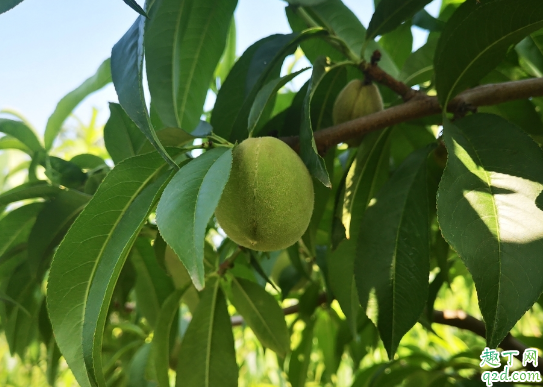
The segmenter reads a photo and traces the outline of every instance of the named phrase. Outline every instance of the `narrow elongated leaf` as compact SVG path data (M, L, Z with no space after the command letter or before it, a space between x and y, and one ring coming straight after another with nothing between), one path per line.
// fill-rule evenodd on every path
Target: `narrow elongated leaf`
M141 7L135 0L123 0L128 6L134 10L139 14L145 17L149 17L148 16L144 10Z
M379 42L380 46L388 53L396 65L401 69L405 62L412 52L413 46L413 35L411 29L411 22L407 21L391 31L382 36Z
M157 387L157 384L155 382L147 380L145 373L146 367L150 359L151 344L145 342L138 350L133 357L131 361L130 366L128 370L128 381L127 386L134 387Z
M28 238L28 262L33 274L40 282L49 266L49 259L45 259L52 254L53 250L62 239L68 228L90 200L90 196L75 190L62 190L59 194L44 204L42 210L37 217Z
M427 186L427 156L436 145L432 145L411 154L377 194L375 203L367 209L362 219L355 257L355 278L361 304L364 310L368 303L370 292L375 291L378 304L378 328L389 358L393 358L401 338L416 323L426 304L428 287L429 257L429 210Z
M351 165L345 183L345 198L343 202L343 210L342 221L345 228L346 237L354 240L358 240L358 232L361 226L361 221L371 199L376 195L378 191L388 178L389 170L389 140L392 129L388 128L380 132L368 134L363 140Z
M248 132L250 136L258 124L260 119L266 108L272 102L275 95L282 87L298 75L309 68L303 68L303 69L280 78L277 78L267 83L258 93L251 108L248 119Z
M132 157L138 154L146 141L145 137L143 134L126 113L119 104L113 103L109 103L110 112L110 116L104 128L104 140L106 148L114 163L118 163L127 158Z
M113 288L127 254L163 183L163 179L148 186L166 166L163 160L156 152L124 160L107 175L96 193L72 226L55 254L50 273L48 284L47 301L48 309L56 339L60 349L80 385L85 387L95 385L101 381L101 354L92 353L94 348L99 353L104 320ZM94 370L94 364L100 365Z
M366 38L368 40L372 40L377 36L386 34L388 32L395 30L399 25L413 16L425 6L433 0L381 0L377 6L368 27Z
M342 310L349 324L353 337L356 337L357 327L357 318L361 309L359 305L358 297L354 275L354 265L356 240L344 240L339 245L336 250L326 255L328 266L328 278L330 287Z
M38 152L43 150L43 148L35 133L25 124L21 121L16 121L8 119L0 118L0 133L4 133L18 140L31 150L33 152Z
M20 150L26 153L31 156L33 155L33 152L25 145L19 140L11 136L7 135L0 138L0 150L9 149L15 149Z
M45 147L48 151L52 146L54 141L61 129L64 122L79 103L85 99L90 94L99 90L111 82L111 67L110 60L108 57L100 66L94 75L86 80L79 86L62 98L56 106L55 110L49 118L45 129L44 138Z
M423 83L431 80L434 75L434 54L437 43L437 39L431 39L423 46L409 56L405 62L400 72L399 79L409 86Z
M307 379L307 375L311 359L311 354L313 346L313 338L315 323L316 320L313 318L306 322L306 326L302 332L302 339L297 348L293 352L290 358L288 373L288 377L292 387L304 387Z
M233 142L245 139L248 135L247 127L249 114L254 101L259 90L269 81L278 77L281 65L287 55L293 54L299 43L307 39L325 35L325 31L320 28L313 28L300 33L284 35L272 35L255 43L245 51L241 58L237 61L220 90L212 113L211 122L215 133Z
M183 288L173 291L164 302L157 317L157 321L152 343L151 356L159 386L169 386L169 376L168 378L170 348L169 347L171 328L175 317L179 309L179 305L183 296L191 284L187 284Z
M208 285L201 295L201 299L185 334L178 359L176 387L191 386L214 387L234 387L238 385L238 368L236 362L234 343L230 319L227 308L226 299L219 285L219 281L215 280Z
M174 290L174 286L171 277L168 276L159 265L155 256L153 248L150 243L150 241L143 238L138 238L131 253L131 260L136 272L136 277L135 292L137 308L154 329L156 326L157 320L162 304L169 295Z
M200 290L204 287L204 240L207 223L213 214L229 177L232 161L232 149L217 148L207 152L182 168L178 171L164 192L157 209L157 224L164 239L173 249L188 271L195 286Z
M435 18L431 15L424 9L422 9L413 16L412 21L413 25L429 31L430 32L440 32L443 30L445 23L441 20Z
M5 305L5 315L2 315L2 321L8 343L12 355L18 354L22 358L25 356L26 350L30 343L37 339L38 331L36 322L43 296L40 290L40 284L33 280L29 265L25 262L16 269L11 275L6 285L5 290L6 295L15 301L17 305L9 303Z
M0 14L4 13L13 8L19 4L22 3L23 0L4 0L0 6Z
M382 51L379 44L371 40L367 42L366 48L364 53L361 52L366 40L366 30L360 21L352 11L340 0L329 0L311 7L311 11L323 22L326 27L331 29L339 37L344 40L354 53L369 59L375 50ZM398 75L398 69L386 52L382 52L382 54L379 66L394 77Z
M536 143L520 129L499 116L480 113L454 123L446 122L444 135L449 157L438 191L438 219L444 237L462 259L473 277L477 290L480 308L486 324L488 345L494 348L498 345L517 321L532 306L543 290L543 279L540 274L541 252L543 248L543 210L537 203L543 189L543 153Z
M152 8L151 20L146 30L146 61L149 86L154 106L166 126L181 128L191 133L199 123L208 89L215 70L225 48L228 32L237 0L159 0Z
M465 88L472 86L501 62L510 46L516 44L522 39L531 33L543 27L543 3L538 0L526 0L521 3L514 0L491 0L480 3L471 1L464 2L447 22L439 40L434 61L436 77L436 87L440 103L445 106L450 99Z
M113 48L111 58L111 69L112 79L121 105L127 114L140 129L150 142L164 159L173 167L178 169L178 166L168 154L160 142L150 120L143 91L142 77L144 48L143 44L145 17L139 16L131 27Z
M43 203L33 203L28 205L20 207L10 212L2 218L0 220L0 257L6 253L11 248L18 244L26 241L31 228L35 221L38 214L43 208Z
M236 309L243 317L245 321L253 331L263 346L272 350L277 353L280 357L284 358L290 349L290 339L283 311L273 296L266 292L264 288L254 282L247 280L233 277L232 282L232 302Z
M35 198L48 198L56 195L63 191L63 189L59 187L50 185L47 181L41 180L37 180L39 181L24 183L0 194L0 207L17 201Z
M522 40L515 48L520 57L519 60L523 68L527 68L527 71L536 77L543 77L543 30L539 30Z
M315 62L311 79L303 105L302 116L302 121L300 131L300 155L311 174L323 184L327 187L331 187L331 182L328 175L324 159L319 155L313 135L313 131L311 119L311 101L319 84L326 73L325 64L326 66L326 59L322 58Z

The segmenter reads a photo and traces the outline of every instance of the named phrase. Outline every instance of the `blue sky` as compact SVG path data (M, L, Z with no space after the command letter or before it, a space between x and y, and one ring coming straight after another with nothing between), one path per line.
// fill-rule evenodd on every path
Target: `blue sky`
M8 108L19 111L34 125L38 132L43 132L47 119L60 99L94 73L103 60L109 57L111 48L131 25L137 15L121 0L95 0L91 1L73 0L25 0L22 4L0 16L0 110ZM290 29L284 14L285 3L280 0L239 0L235 15L238 35L238 56L254 42L272 33L289 33ZM114 89L110 85L86 99L74 112L84 122L89 121L93 106L99 108L99 122L107 120L108 113L107 102L117 100ZM363 22L367 26L373 11L373 0L343 0ZM426 36L423 32L415 28L415 47L422 45ZM435 2L428 7L433 15L439 3Z

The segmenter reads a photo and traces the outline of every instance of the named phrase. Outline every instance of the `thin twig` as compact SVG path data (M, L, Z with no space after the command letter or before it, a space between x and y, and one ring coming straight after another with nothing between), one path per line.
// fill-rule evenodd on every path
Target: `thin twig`
M323 154L330 148L338 144L366 133L378 130L412 120L430 116L440 114L442 109L436 97L418 93L407 102L370 115L320 130L313 133L319 153ZM543 96L543 78L532 79L479 86L465 91L454 98L447 106L447 111L453 113L473 109L480 106L488 106L519 99ZM279 138L295 150L299 151L299 136Z

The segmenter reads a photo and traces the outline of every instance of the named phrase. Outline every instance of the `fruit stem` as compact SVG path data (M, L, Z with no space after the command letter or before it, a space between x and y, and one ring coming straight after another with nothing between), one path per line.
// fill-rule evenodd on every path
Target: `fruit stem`
M220 265L218 271L217 269L217 274L222 277L226 272L228 269L233 267L235 259L239 256L242 251L242 247L238 247L238 249L228 258L222 263Z

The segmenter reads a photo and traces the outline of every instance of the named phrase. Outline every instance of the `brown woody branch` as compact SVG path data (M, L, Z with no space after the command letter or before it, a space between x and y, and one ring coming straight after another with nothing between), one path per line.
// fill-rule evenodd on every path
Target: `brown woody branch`
M314 132L314 137L319 153L323 154L331 147L363 134L412 120L442 113L437 97L426 95L422 93L415 93L407 102L370 115ZM488 106L519 99L543 96L543 78L532 79L485 85L466 90L451 100L447 106L447 111L456 114L472 110L480 106ZM298 152L299 149L299 136L280 138ZM397 86L391 85L392 89Z
M433 322L470 331L484 338L486 337L486 330L483 322L463 311L456 310L443 310L445 311L434 310L433 315ZM515 338L509 333L500 344L499 347L505 350L515 350L520 353L516 357L522 361L522 354L528 347L524 344ZM291 315L299 312L300 304L296 304L283 309L284 315ZM530 363L526 369L543 372L543 358L539 357L538 362L538 367L533 367ZM241 316L235 316L231 317L231 326L238 326L242 325L244 321ZM318 298L317 305L321 305L327 302L326 293L321 293Z

